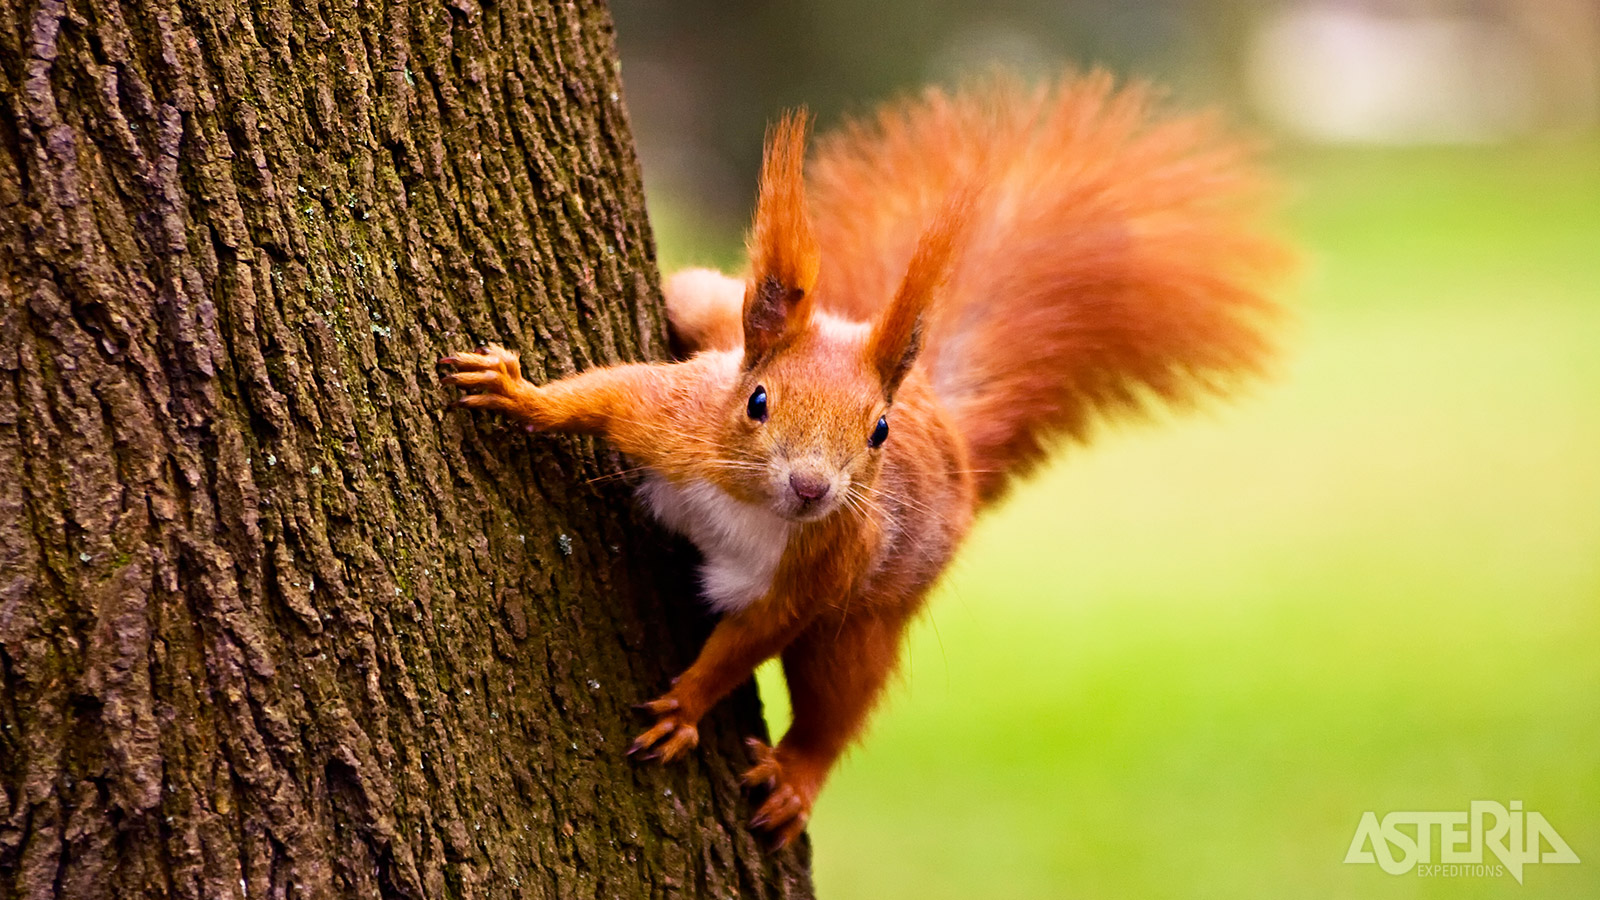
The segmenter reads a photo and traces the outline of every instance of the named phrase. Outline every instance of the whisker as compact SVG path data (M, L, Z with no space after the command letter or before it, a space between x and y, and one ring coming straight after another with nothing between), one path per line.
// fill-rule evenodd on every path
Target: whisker
M622 478L640 472L649 471L653 468L649 466L637 466L619 470L615 472L607 473L585 480L584 484L592 484L610 479Z
M846 501L852 503L864 518L868 518L874 512L881 518L887 518L887 512L877 503L867 496L856 492L857 485L852 484L845 494Z
M913 499L903 494L893 494L870 485L860 485L862 489L887 501L897 503L928 516L941 523L949 523L949 517L942 512Z

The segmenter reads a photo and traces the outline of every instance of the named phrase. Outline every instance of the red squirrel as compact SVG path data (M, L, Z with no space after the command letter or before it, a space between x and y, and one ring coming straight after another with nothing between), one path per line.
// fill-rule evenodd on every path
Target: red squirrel
M748 740L755 762L743 782L765 794L750 823L782 846L803 831L827 773L863 727L896 667L905 633L974 520L1059 442L1087 439L1097 420L1215 396L1264 368L1277 307L1268 294L1285 252L1256 226L1263 191L1243 146L1219 133L1211 118L1156 115L1148 92L1097 74L1033 89L1003 78L953 94L932 90L822 139L804 175L807 116L791 113L769 130L743 279L697 268L664 283L670 327L684 360L599 367L541 386L522 379L517 354L497 346L445 358L448 383L472 390L456 402L513 416L531 430L601 434L649 473L638 491L658 519L699 546L704 599L723 615L692 665L644 709L655 719L628 752L669 762L697 746L700 717L771 657L780 656L791 699L793 723L776 747Z

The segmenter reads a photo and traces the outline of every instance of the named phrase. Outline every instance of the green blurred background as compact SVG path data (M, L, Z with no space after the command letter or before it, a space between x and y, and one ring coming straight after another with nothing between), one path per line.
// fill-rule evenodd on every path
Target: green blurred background
M1305 254L1281 378L1207 415L1109 432L1090 450L1075 449L981 524L914 633L904 681L822 796L811 829L819 894L825 898L1267 897L1600 897L1600 111L1600 12L1592 2L1178 3L930 2L755 4L618 0L613 10L664 270L699 262L736 268L764 123L786 105L807 102L826 125L885 96L997 63L1040 75L1097 64L1167 84L1177 105L1212 104L1274 142L1271 162L1286 187L1281 227ZM1523 877L1424 877L1342 862L1363 812L1466 810L1472 800L1520 801L1546 817L1582 862L1527 866ZM785 721L781 676L761 676L775 729Z

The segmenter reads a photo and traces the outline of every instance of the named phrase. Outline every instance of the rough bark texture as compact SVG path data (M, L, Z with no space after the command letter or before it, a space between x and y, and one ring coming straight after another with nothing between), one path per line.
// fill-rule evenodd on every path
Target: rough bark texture
M629 712L690 659L705 629L686 570L689 554L639 517L617 458L591 441L527 436L499 422L447 410L433 360L493 338L520 349L533 376L664 352L654 265L605 9L591 3L359 3L340 0L0 0L0 897L476 897L793 896L810 894L803 853L765 854L748 831L735 773L746 761L739 738L762 730L754 690L745 690L706 722L704 747L687 765L665 769L630 766L621 752L642 723Z

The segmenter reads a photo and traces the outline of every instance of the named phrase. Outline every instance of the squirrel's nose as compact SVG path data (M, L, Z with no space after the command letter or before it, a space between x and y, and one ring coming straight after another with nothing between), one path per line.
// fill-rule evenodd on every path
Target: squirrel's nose
M790 486L794 492L801 500L809 503L825 497L829 491L829 483L821 477L792 473L789 477Z

